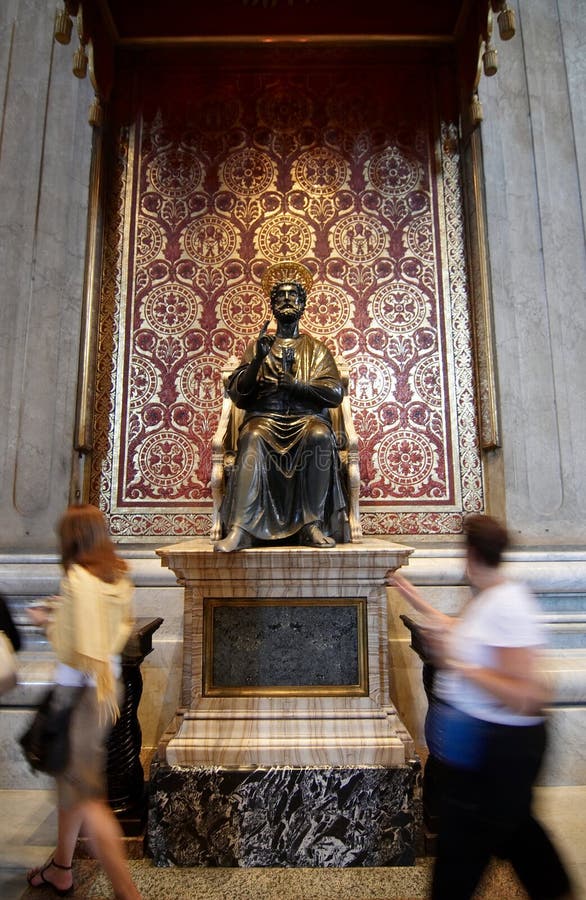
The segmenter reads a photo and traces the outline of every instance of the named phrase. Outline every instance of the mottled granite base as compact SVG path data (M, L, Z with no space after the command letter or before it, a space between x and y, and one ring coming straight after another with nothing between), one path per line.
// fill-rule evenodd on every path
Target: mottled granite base
M327 767L232 769L217 767L174 767L157 763L151 770L147 846L156 866L283 867L343 867L412 866L421 849L421 769L419 761L414 760L403 766Z

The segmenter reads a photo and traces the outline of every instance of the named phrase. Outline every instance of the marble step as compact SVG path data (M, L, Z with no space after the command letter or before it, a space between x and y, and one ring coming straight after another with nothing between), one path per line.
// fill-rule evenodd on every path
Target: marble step
M555 650L550 649L543 654L543 669L550 679L554 689L554 699L553 706L586 705L586 648Z
M545 626L545 632L548 648L552 650L567 650L571 652L575 650L586 649L586 616L583 621L568 617L561 620L557 616L554 622L548 622Z
M413 741L398 718L393 707L379 707L369 698L343 698L316 697L312 698L223 698L223 703L213 699L202 698L183 714L177 728L164 737L161 748L168 765L275 766L367 765L401 766L415 754Z

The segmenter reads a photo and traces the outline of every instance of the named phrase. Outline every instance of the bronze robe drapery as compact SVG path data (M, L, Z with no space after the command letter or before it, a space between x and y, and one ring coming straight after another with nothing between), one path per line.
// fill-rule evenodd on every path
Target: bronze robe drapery
M296 338L276 338L259 371L254 390L244 394L239 388L240 375L254 358L256 343L250 344L240 365L230 377L227 390L232 401L246 411L239 435L236 463L221 508L221 517L225 532L238 525L258 540L277 540L289 538L304 526L316 521L322 523L324 532L335 537L341 533L341 521L346 505L339 469L339 459L335 437L332 431L329 409L339 406L343 398L343 385L334 359L325 345L305 333ZM292 392L279 386L278 376L283 370L284 349L295 352L291 371L301 388Z

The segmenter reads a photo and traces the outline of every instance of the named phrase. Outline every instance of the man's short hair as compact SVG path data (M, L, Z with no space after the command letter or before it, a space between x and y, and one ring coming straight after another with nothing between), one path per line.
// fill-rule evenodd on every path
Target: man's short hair
M473 514L465 517L463 527L466 538L466 546L474 550L479 559L489 566L494 567L499 565L503 553L509 543L509 536L505 527L496 519L487 515Z

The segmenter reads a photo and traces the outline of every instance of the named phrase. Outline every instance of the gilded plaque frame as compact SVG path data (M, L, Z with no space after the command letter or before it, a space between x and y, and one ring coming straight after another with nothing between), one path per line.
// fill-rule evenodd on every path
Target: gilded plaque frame
M347 697L368 696L369 689L367 617L367 602L365 598L346 598L342 599L312 598L295 599L290 601L275 599L224 599L206 598L204 602L203 629L203 696L212 697L240 697L263 696L275 697L294 696L318 696ZM356 610L357 663L358 679L356 683L348 684L306 685L250 685L216 686L213 681L214 659L214 612L221 607L254 608L279 607L331 608L350 607Z

